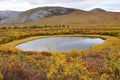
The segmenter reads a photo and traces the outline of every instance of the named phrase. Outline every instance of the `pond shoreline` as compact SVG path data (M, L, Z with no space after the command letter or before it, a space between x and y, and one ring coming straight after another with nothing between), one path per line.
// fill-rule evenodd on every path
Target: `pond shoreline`
M17 48L24 51L37 51L41 52L43 51L47 51L54 52L52 51L57 52L67 52L73 49L76 50L85 50L90 48L90 47L104 43L104 40L100 38L83 37L67 36L60 36L62 37L57 36L55 37L50 37L38 39L30 41L20 44L16 45L16 49Z
M103 44L108 41L106 40L111 37L112 36L108 36L96 35L87 35L79 34L75 34L73 35L59 35L45 36L38 36L30 37L18 40L15 40L15 41L4 44L0 45L0 50L7 50L18 51L22 51L18 49L14 46L21 44L22 43L23 43L34 40L42 38L55 37L69 37L67 36L72 37L70 36L77 37L85 37L96 38L100 38L107 41L104 42Z

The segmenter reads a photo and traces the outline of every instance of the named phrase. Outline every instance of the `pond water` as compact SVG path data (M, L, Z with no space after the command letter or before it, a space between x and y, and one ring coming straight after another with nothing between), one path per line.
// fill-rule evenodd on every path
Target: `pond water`
M105 41L104 40L100 38L96 38L82 37L54 37L50 38L46 38L38 39L30 41L23 43L20 44L15 47L17 48L24 51L49 51L49 50L53 51L62 52L66 52L72 49L79 50L84 50L89 48L94 45L101 44Z

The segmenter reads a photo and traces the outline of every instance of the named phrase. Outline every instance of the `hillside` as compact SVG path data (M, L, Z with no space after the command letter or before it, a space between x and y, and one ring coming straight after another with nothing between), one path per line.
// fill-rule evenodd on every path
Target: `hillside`
M9 13L9 16L3 15L1 17L1 11L0 14L0 24L20 24L20 26L22 22L22 25L50 25L67 24L71 25L86 24L91 24L108 23L119 23L120 21L120 12L111 12L103 10L104 9L96 8L94 9L89 11L85 11L81 10L68 8L58 7L41 7L33 9L32 9L22 12L12 12L11 10L12 14ZM15 16L12 16L13 15Z
M90 10L90 12L107 12L104 10L99 8L95 8L95 9Z
M0 14L0 24L12 24L19 23L23 23L31 21L35 21L43 18L52 16L57 15L62 15L67 14L73 12L73 9L71 9L60 7L40 7L38 8L32 9L22 12L8 11L1 11Z
M23 24L26 25L56 25L61 24L72 25L87 24L102 24L100 23L104 24L104 23L108 24L115 23L119 23L120 21L120 13L116 12L89 12L76 10L76 11L73 12L69 14L57 16L53 16L42 19L35 21L28 22Z

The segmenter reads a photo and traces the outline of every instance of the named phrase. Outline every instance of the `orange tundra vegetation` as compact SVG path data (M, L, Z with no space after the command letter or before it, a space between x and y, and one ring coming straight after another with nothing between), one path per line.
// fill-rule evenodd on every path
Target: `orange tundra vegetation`
M120 80L120 30L119 25L107 25L103 24L95 25L89 25L85 24L87 25L71 26L67 25L63 25L47 26L49 25L43 26L39 26L35 25L31 26L22 26L2 27L0 29L0 80ZM94 46L87 50L75 51L77 50L72 50L68 52L61 52L63 53L57 52L45 52L47 51L39 52L23 51L17 50L14 48L16 44L20 43L25 41L34 39L33 37L39 38L36 36L42 37L47 36L51 36L53 35L61 35L84 36L86 35L94 37L98 36L107 40L105 42L104 44ZM10 48L10 43L14 46L11 46L13 48ZM21 40L25 39L24 40L24 41ZM9 49L8 47L9 44Z

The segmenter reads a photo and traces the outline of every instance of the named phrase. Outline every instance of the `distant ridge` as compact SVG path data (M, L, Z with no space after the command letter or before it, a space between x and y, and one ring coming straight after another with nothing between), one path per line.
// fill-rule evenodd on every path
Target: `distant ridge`
M105 10L100 8L97 8L90 10L90 12L108 12Z
M93 9L89 11L85 11L77 9L70 8L58 7L40 7L36 8L25 11L20 12L16 11L0 11L0 25L19 25L17 24L22 25L57 25L61 24L70 25L89 24L96 24L103 23L101 24L106 23L104 24L109 23L120 23L120 12L111 12L98 8Z
M33 21L47 17L58 15L62 15L72 13L70 12L74 12L72 11L76 9L65 8L63 7L39 7L37 8L31 9L23 12L11 11L0 11L0 24L9 24L22 23L26 22Z

